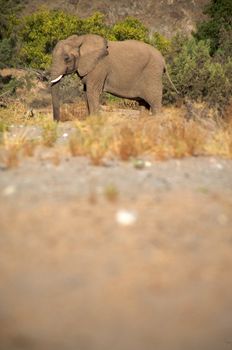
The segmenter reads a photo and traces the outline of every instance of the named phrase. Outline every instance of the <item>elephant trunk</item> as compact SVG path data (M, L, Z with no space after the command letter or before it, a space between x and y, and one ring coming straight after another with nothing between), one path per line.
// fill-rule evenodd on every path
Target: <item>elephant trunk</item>
M59 121L60 119L60 96L59 91L60 89L59 82L61 79L63 75L56 69L57 63L54 62L51 69L51 92L52 98L53 114L53 118L54 120Z
M59 87L59 83L53 83L51 87L52 100L53 112L53 119L57 121L61 120L60 119L60 104Z

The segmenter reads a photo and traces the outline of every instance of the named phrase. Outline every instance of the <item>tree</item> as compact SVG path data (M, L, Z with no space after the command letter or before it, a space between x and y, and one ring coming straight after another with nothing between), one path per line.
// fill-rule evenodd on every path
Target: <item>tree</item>
M199 40L210 40L211 54L213 54L220 48L221 44L222 38L225 34L225 32L232 30L232 0L213 0L205 7L204 14L208 15L209 19L199 24L197 28L197 32L195 33L195 37ZM231 44L232 46L232 39Z
M0 0L0 9L1 7L0 16L0 40L2 40L5 38L10 36L14 25L15 20L15 16L16 14L20 9L22 7L21 0Z
M35 68L45 68L49 66L51 59L51 52L56 43L60 40L64 39L73 34L77 34L81 19L73 15L65 13L62 11L51 11L43 8L31 15L24 17L21 24L21 29L19 32L19 37L21 42L20 57L21 63Z
M16 26L18 22L16 15L18 11L22 8L21 0L0 0L0 6L1 10L0 15L0 68L3 68L7 66L12 65L14 60L16 48L16 36L14 32Z
M115 40L119 40L120 41L128 39L134 39L144 41L148 41L148 29L137 19L133 17L127 17L122 21L118 22L113 26L112 31L115 38Z

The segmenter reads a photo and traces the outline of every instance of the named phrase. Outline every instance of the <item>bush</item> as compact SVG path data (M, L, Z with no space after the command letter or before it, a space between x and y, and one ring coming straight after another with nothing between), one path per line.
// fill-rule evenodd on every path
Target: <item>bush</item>
M112 32L115 40L119 40L120 41L128 39L134 39L147 42L148 40L148 30L138 19L131 17L127 17L126 19L115 24L112 29Z
M223 65L213 59L210 55L210 45L209 41L198 41L193 38L188 38L178 35L173 38L170 51L167 57L169 71L173 81L182 97L187 97L193 100L204 101L208 102L211 105L223 109L228 102L231 94L232 82L231 77L232 67L231 60L225 65ZM165 82L164 98L165 102L174 102L176 94L166 87L169 82Z
M5 38L4 39L0 41L0 69L4 68L8 66L8 68L12 60L14 49L13 42L11 39Z
M79 25L77 29L77 34L81 35L84 34L97 34L102 36L108 39L114 39L111 32L111 28L105 24L105 15L99 12L96 12L91 16L85 19L81 19L79 23Z
M164 56L167 56L170 51L171 47L171 41L164 37L164 36L157 32L155 32L149 40L149 43L153 46L157 48Z
M22 7L21 2L22 4L22 0L0 0L0 10L1 8L0 17L0 40L4 39L5 38L9 38L11 34L16 21L16 14Z
M7 66L12 66L15 62L16 42L15 33L15 29L18 23L17 19L16 14L21 8L21 0L0 0L0 6L1 10L0 15L0 68L3 68Z
M0 74L0 94L1 96L5 95L7 96L11 95L15 95L16 93L17 88L20 88L24 86L24 81L23 79L14 77L10 75L5 76L1 76Z
M232 4L231 0L212 0L205 8L204 13L209 16L209 19L200 23L197 28L197 32L195 33L195 37L199 40L210 40L211 55L213 54L219 49L221 44L220 41L221 31L228 31L232 30Z
M215 56L216 60L220 62L225 64L232 56L232 28L229 30L225 30L224 28L220 30L219 37L219 47L217 51L214 56Z
M180 36L176 36L172 41L171 48L169 55L167 59L169 63L168 68L173 81L177 89L180 93L182 97L187 96L193 99L197 99L203 96L204 92L207 75L206 68L206 64L210 62L209 45L202 41L198 42L193 38L189 39ZM165 96L166 100L173 101L174 96L172 91L168 92L166 89Z
M76 33L79 25L80 25L80 20L75 16L67 14L62 11L50 11L46 9L42 9L32 15L26 16L22 21L21 28L19 35L21 41L20 60L22 64L35 68L39 68L43 69L48 67L51 62L51 52L53 48L58 41Z
M225 67L222 65L218 63L211 62L206 68L208 71L208 77L206 81L206 85L205 90L206 95L205 98L209 104L221 109L229 102L229 99L231 95L231 89L232 85L227 76Z

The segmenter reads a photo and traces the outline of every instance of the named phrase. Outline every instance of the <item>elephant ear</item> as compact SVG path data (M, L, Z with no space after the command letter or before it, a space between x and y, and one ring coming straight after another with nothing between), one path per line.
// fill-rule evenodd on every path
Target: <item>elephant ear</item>
M108 55L108 51L107 49L108 45L106 40L100 36L96 35L83 35L83 40L80 46L80 54L77 66L77 69L80 76L84 76L91 72L100 60L104 57Z

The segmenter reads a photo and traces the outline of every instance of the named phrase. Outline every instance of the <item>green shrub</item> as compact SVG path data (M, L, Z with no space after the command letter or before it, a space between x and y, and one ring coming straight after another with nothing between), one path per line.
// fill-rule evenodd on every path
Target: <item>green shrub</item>
M222 63L226 63L228 59L230 59L232 56L232 28L229 30L225 30L224 28L220 30L219 37L219 47L214 56L216 59L218 61Z
M180 93L182 97L187 96L193 99L197 99L203 96L204 92L206 79L208 75L206 68L206 64L210 63L209 45L203 41L197 42L194 38L188 39L184 37L177 36L177 37L173 39L168 59L169 64L168 67L170 74L175 85ZM167 90L165 97L171 101L174 95L171 89L168 93Z
M0 17L0 40L4 39L5 38L9 38L15 25L17 21L16 17L16 13L22 8L22 0L0 0L0 10L1 8Z
M17 12L21 9L21 0L0 0L0 10L1 8L0 17L0 69L8 66L12 66L15 62L16 43L16 39L15 28L19 22L16 16Z
M96 12L91 16L85 19L81 19L79 23L79 25L77 29L77 34L81 35L84 34L97 34L109 39L114 39L111 32L111 28L105 24L105 15L99 12Z
M232 97L232 55L227 61L224 67L225 73L226 76L230 83L230 94Z
M11 39L5 38L4 39L0 41L0 69L4 68L8 66L9 68L9 65L12 60L14 50L13 47L13 43Z
M128 17L122 21L116 23L112 28L112 32L115 40L119 40L120 41L128 39L134 39L142 41L148 41L148 29L137 19L133 17Z
M165 56L167 56L170 51L171 47L171 41L169 40L165 37L159 33L157 32L155 32L149 40L149 43L155 47Z
M75 16L67 14L62 11L50 11L44 8L31 15L27 16L22 20L21 28L19 35L21 41L20 60L22 64L36 68L44 68L48 67L51 61L51 52L53 48L58 41L76 33L81 21Z
M230 31L232 28L232 0L211 0L209 4L205 8L204 13L210 18L198 24L197 30L194 36L199 40L210 40L211 55L213 54L219 49L221 44L220 41L221 31Z
M215 106L220 109L223 109L228 102L231 95L232 82L231 78L232 72L232 64L230 59L226 65L224 65L215 61L210 55L210 45L209 41L198 41L194 38L188 38L178 35L173 38L170 51L167 57L168 69L174 83L182 97L187 97L193 100L204 101L208 102L210 105ZM164 99L165 103L175 101L176 95L172 89L168 88L170 85L165 79Z
M225 67L219 63L217 63L211 62L207 67L208 73L208 77L206 81L205 91L206 95L205 98L207 102L211 105L215 106L219 109L223 108L229 101L229 99L231 95L231 89L232 85L227 76Z
M17 88L21 88L24 86L24 82L23 79L19 78L13 77L11 75L4 77L3 78L0 74L0 95L7 95L7 96L11 95L15 95Z

